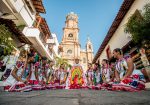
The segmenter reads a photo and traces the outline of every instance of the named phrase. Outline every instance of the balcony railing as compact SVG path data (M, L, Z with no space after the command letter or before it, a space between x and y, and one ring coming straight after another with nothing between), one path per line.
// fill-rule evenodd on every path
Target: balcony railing
M34 27L39 29L41 33L40 37L43 43L46 44L47 43L47 39L51 37L51 34L48 26L45 19L40 16L37 16L36 21L34 23Z

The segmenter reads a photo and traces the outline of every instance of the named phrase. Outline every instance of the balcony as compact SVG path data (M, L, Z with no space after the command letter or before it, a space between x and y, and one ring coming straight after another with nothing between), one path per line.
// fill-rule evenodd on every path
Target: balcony
M50 51L52 50L48 47L51 43L47 43L48 40L51 36L51 34L48 26L45 19L39 16L38 17L37 15L36 20L34 24L34 27L25 27L23 31L23 32L28 39L33 43L33 47L43 56L45 56L49 58L50 59L54 58L53 57L53 56Z
M33 5L30 3L30 6L31 4L33 8L31 9L24 0L3 0L1 4L0 5L1 9L0 7L0 11L4 14L8 14L4 16L1 16L6 19L12 19L18 27L18 25L25 25L30 27L30 25L31 27L35 19L35 16L36 12Z
M45 47L41 39L42 34L38 28L35 28L25 27L23 31L23 32L28 39L32 42L33 46L38 52L40 55L45 56L50 59L52 59L52 57L49 52L49 51L46 47L46 45Z
M31 27L36 19L36 13L45 13L45 11L44 7L42 3L42 0L2 0L0 4L0 10L1 14L6 14L1 16L3 17L1 18L9 19L13 20L17 26L20 25L25 25Z

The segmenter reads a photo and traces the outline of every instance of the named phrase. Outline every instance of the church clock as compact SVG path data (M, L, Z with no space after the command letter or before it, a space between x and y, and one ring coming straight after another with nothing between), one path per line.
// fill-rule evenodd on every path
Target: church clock
M71 33L67 36L70 38L74 37L73 36L73 34Z

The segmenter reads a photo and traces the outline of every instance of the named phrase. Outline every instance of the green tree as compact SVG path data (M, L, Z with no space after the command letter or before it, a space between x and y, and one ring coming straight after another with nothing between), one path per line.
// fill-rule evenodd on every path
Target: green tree
M143 12L140 13L137 9L135 12L129 19L128 23L126 24L125 31L126 33L130 33L132 35L132 39L134 43L135 42L139 48L144 48L145 50L146 55L150 63L150 3L149 3L145 5L143 9Z
M12 34L5 25L1 24L0 25L0 43L1 51L2 49L5 55L12 53L11 52L14 48L15 44L12 39L11 36L12 38Z
M134 14L130 17L127 24L126 23L125 31L126 33L130 33L132 36L132 40L136 43L141 46L143 42L144 40L144 42L148 42L149 44L150 38L150 34L149 36L150 32L150 3L145 5L143 10L143 14L138 11L140 10L136 10Z

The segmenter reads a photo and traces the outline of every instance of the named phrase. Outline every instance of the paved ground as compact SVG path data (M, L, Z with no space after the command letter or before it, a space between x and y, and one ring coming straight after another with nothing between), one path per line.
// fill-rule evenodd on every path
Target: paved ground
M0 105L150 105L150 90L138 92L114 92L110 91L86 90L50 90L38 91L24 92L16 93L12 92L12 93L2 91L2 89L0 89Z

